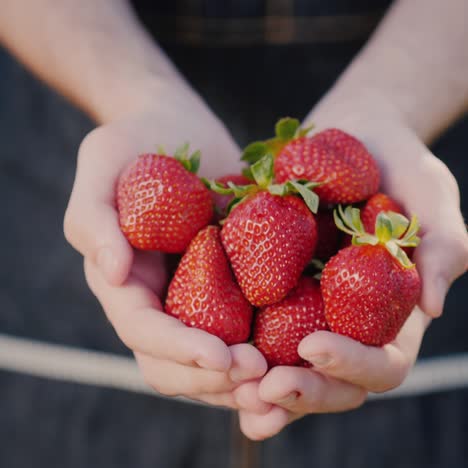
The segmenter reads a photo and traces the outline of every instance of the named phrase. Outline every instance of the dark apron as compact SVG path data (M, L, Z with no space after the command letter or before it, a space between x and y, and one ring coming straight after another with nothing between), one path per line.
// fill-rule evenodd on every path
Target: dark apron
M0 198L2 202L0 290L0 332L57 343L126 355L130 354L118 340L85 283L80 256L63 240L62 220L74 177L76 151L80 141L93 126L85 117L31 77L4 52L0 52ZM277 117L288 114L302 119L359 50L389 2L383 1L251 1L227 2L194 0L182 2L138 2L138 13L189 80L229 128L241 146L251 139L268 136ZM0 371L0 468L59 467L223 468L233 466L231 431L233 416L228 410L210 409L125 392L58 382ZM334 415L313 415L300 420L260 446L262 467L378 468L467 467L468 395L464 390L429 396L368 403L356 411ZM468 351L468 317L464 309L468 299L468 282L466 277L456 283L448 297L445 315L428 330L421 353L426 356ZM447 163L459 180L464 208L468 203L466 148L468 144L468 120L456 124L434 147L434 152Z

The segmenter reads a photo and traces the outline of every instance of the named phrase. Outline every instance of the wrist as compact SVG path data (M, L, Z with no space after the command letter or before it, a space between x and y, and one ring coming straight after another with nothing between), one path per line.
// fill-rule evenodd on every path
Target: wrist
M163 75L145 71L141 73L133 73L125 80L119 79L113 83L109 83L105 93L99 93L91 102L89 113L99 124L103 124L122 119L135 114L143 113L156 107L166 108L183 99L188 100L198 99L196 95L185 81L176 72Z

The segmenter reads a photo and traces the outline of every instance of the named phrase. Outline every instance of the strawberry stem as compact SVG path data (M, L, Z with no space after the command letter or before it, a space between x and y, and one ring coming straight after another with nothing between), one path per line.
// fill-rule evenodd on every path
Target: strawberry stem
M245 198L261 191L267 191L273 195L278 196L284 196L294 194L301 196L309 209L314 213L318 212L319 196L312 190L320 184L303 180L298 180L288 181L283 184L277 184L273 183L273 169L274 163L272 154L269 153L250 166L250 173L255 182L254 184L239 186L231 182L227 182L227 187L215 181L210 181L206 179L202 179L203 183L210 189L222 195L234 195L234 198L228 206L228 213L236 205L245 199Z
M189 143L185 143L177 148L174 154L175 159L177 159L184 167L188 171L195 174L197 173L200 166L201 152L198 150L193 153L189 156Z
M241 160L246 162L251 165L257 162L269 153L274 157L278 154L287 143L294 139L306 136L314 127L313 125L303 128L300 127L300 121L297 119L289 117L283 117L275 124L275 137L262 141L256 141L248 145L244 148Z
M410 260L402 247L415 247L419 244L420 239L417 235L419 228L419 223L417 217L413 215L411 221L401 214L390 211L379 213L376 220L375 229L375 235L366 232L360 218L360 210L351 206L344 208L340 204L337 210L334 210L334 217L335 223L339 229L352 236L352 241L353 245L375 245L379 244L385 246L388 252L399 261L401 265L407 268L415 266Z

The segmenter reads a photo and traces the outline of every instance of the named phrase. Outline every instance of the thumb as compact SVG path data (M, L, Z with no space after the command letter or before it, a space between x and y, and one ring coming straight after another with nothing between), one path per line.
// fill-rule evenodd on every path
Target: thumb
M436 318L442 314L446 295L453 281L467 271L468 265L468 237L466 232L436 232L432 231L423 236L421 243L415 251L414 260L421 276L423 288L420 303L421 309L430 316Z
M68 242L87 259L93 262L100 270L108 282L113 285L121 285L128 276L133 260L133 251L120 229L117 210L114 205L114 187L120 169L104 145L94 138L89 144L89 140L85 139L80 148L77 171L74 185L64 220L64 233Z
M112 206L101 205L77 196L71 198L64 220L64 231L67 241L86 258L95 263L108 282L113 285L121 285L128 276L133 260L133 252L131 247L120 231L116 212Z

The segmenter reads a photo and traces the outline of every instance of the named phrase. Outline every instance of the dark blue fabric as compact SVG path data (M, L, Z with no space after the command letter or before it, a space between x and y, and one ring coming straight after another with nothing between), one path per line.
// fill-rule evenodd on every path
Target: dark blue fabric
M278 8L289 9L293 15L298 16L336 15L360 14L386 8L391 4L391 0L335 0L331 1L315 0L276 0L272 1L264 0L178 0L174 1L132 0L135 7L145 15L155 15L159 14L169 16L174 14L199 16L213 18L223 18L236 17L240 18L251 17L261 17L267 13L269 6Z
M129 355L114 333L85 284L80 256L64 241L62 230L62 219L74 177L76 153L80 141L92 127L91 122L33 78L4 52L0 51L0 198L2 205L0 240L0 332L93 349ZM231 414L224 410L201 408L123 392L51 381L0 371L0 468L48 467L153 468L216 468L229 466L230 450ZM440 395L366 404L363 408L346 414L310 416L290 426L278 436L261 445L262 468L274 468L316 466L322 468L464 468L468 459L466 444L468 434L468 391L453 391ZM208 48L193 49L166 43L166 50L194 86L223 120L241 145L252 139L268 136L277 117L284 115L303 117L330 86L361 46L362 41L339 45L314 46L234 47L224 50ZM428 356L468 351L468 317L463 307L468 301L468 280L466 276L456 282L448 297L444 316L435 322L426 335L421 354ZM466 156L468 141L468 118L452 128L434 147L434 152L447 163L458 179L461 188L463 212L468 211L468 178ZM335 10L348 7L352 2L320 2L334 5ZM360 2L367 5L384 2Z

